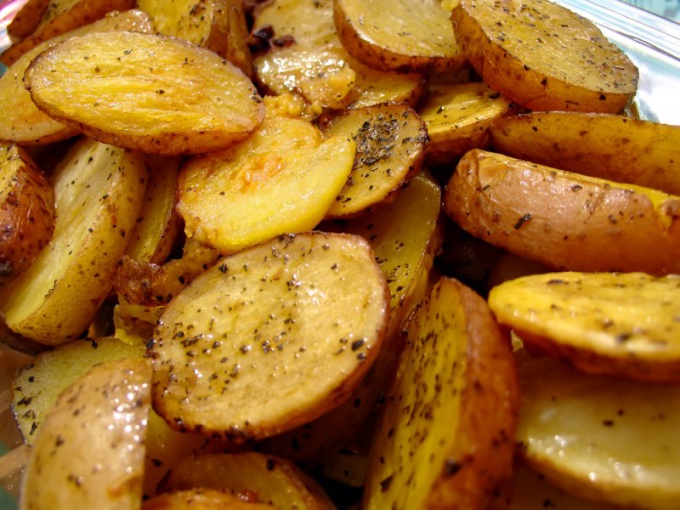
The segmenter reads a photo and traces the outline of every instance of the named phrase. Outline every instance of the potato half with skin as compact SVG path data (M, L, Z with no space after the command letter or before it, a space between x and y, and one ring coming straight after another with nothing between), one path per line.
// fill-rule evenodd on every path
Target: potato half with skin
M508 336L502 333L482 298L455 280L441 277L417 310L408 328L405 346L400 358L397 376L385 400L380 423L371 449L368 475L362 507L368 510L443 508L459 509L486 508L495 489L511 475L518 396L517 377Z
M389 294L385 280L366 241L357 236L315 232L296 235L286 235L223 259L189 284L168 306L161 318L149 353L154 359L154 407L173 428L195 431L236 442L267 437L312 420L346 400L362 379L378 355L389 318ZM351 285L361 279L361 286Z
M465 57L457 42L448 13L442 8L438 0L422 0L416 3L405 0L375 0L368 2L357 0L335 0L334 5L334 18L336 29L344 47L354 58L367 65L378 69L405 72L422 72L430 70L451 71L461 68L465 62Z
M629 183L656 189L675 195L680 195L680 159L677 154L680 143L680 126L664 124L612 114L592 114L576 112L533 112L497 120L490 130L493 147L499 151L511 156L562 169L619 182Z
M238 68L211 51L178 39L134 32L90 34L70 38L45 52L35 59L26 72L25 81L33 100L40 109L61 122L75 127L99 141L128 149L166 155L195 154L224 149L242 140L258 127L264 117L264 105L252 83Z
M591 271L645 272L658 275L680 272L680 197L633 185L616 183L535 164L503 155L475 149L467 153L460 161L446 188L444 209L461 227L475 236L499 247L557 270Z
M270 510L274 507L268 504L255 501L250 501L242 496L222 491L207 489L192 489L161 494L153 497L145 501L142 506L142 510Z
M680 470L680 415L677 404L680 394L680 386L645 383L617 378L584 374L551 357L534 358L521 349L517 355L520 378L521 401L517 432L520 454L534 468L559 488L583 498L616 504L622 507L661 510L675 509L680 496L679 474Z
M608 41L594 23L549 0L509 0L503 1L461 0L452 13L452 21L461 47L472 66L488 85L521 106L533 110L566 110L617 113L622 111L637 90L638 70L623 51Z
M27 269L42 249L50 240L54 230L55 218L53 189L47 178L24 150L14 144L0 143L0 286L5 285Z
M141 506L146 424L150 406L151 361L143 358L132 358L100 364L93 368L62 393L55 407L50 411L32 448L22 485L21 509L86 508L132 510Z
M7 325L19 334L48 345L56 345L78 337L86 330L111 289L118 262L125 251L129 234L136 222L144 194L147 175L142 155L84 138L71 149L51 177L54 188L57 214L54 233L49 243L38 255L28 270L2 289L0 297Z
M576 273L566 272L528 276L509 281L491 289L489 296L489 305L499 322L519 335L526 345L538 348L568 360L575 366L584 371L658 382L680 382L680 276L674 275L656 278L643 273Z

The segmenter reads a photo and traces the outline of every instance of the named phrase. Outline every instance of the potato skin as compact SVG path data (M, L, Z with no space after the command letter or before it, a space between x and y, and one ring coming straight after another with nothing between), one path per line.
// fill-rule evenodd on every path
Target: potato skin
M632 185L619 185L613 182L579 175L480 150L472 150L462 158L446 188L444 208L447 214L465 230L494 245L558 270L640 272L661 275L680 272L680 197Z
M53 189L46 177L26 152L14 144L1 144L0 149L0 231L0 286L6 284L28 268L39 252L48 242L52 236L55 222L54 195Z

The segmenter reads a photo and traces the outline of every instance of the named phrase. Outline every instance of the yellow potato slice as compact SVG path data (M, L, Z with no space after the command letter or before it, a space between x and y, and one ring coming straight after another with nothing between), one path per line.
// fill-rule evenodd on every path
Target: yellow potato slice
M523 107L534 110L566 110L619 113L636 93L638 76L637 68L623 51L608 41L594 23L549 0L520 0L494 1L462 0L452 12L452 19L459 43L473 68L489 86Z
M151 361L141 358L130 358L101 364L93 368L61 394L56 405L47 416L31 450L29 461L23 480L21 503L23 508L40 509L65 508L128 509L133 510L141 506L146 424L150 406Z
M425 125L419 116L406 104L383 104L365 108L346 110L341 114L325 119L322 129L326 137L342 136L356 140L357 148L354 165L345 185L335 199L326 214L326 218L339 218L357 215L387 199L389 195L407 184L420 171L428 135Z
M179 178L179 198L177 209L184 220L186 234L227 254L270 239L280 234L311 230L322 220L345 184L353 166L357 143L345 136L335 136L319 144L320 134L316 128L306 121L278 117L267 120L252 137L232 150L190 160L181 170Z
M0 118L0 139L14 141L23 145L42 144L63 140L72 137L79 131L75 128L66 126L54 120L36 106L24 84L24 75L31 62L43 51L74 35L96 32L122 31L126 30L150 33L154 31L149 16L136 8L119 13L113 13L93 23L47 40L28 51L13 63L0 78L0 104L4 105L3 114Z
M379 427L372 446L362 508L369 510L391 508L419 509L424 508L486 508L495 489L512 474L516 410L518 397L516 373L508 336L501 332L482 298L455 280L442 277L417 310L409 327L396 378L386 398Z
M234 442L267 437L310 421L340 404L348 398L374 362L379 352L389 317L389 297L386 282L367 243L361 237L315 232L296 235L287 235L223 259L189 284L168 306L161 318L150 353L154 360L154 407L172 427L202 433ZM362 286L347 287L357 279L361 280Z
M511 156L558 168L596 177L653 188L675 195L680 195L680 160L677 156L680 145L680 126L664 124L609 114L592 114L576 112L534 112L496 121L490 131L494 148Z
M623 507L668 510L676 508L680 495L680 415L677 404L680 397L680 386L645 383L579 373L553 358L531 358L522 350L518 354L520 379L521 401L517 433L521 455L538 471L557 486L568 492L584 498L616 504Z
M47 178L25 151L14 144L0 143L0 233L0 286L5 285L27 269L41 250L50 240L54 230L55 218L53 189Z
M146 171L142 155L105 145L85 137L72 148L51 176L55 192L57 215L53 237L26 272L1 290L2 307L7 325L13 330L26 337L48 345L56 345L78 337L87 329L111 289L118 262L125 251L130 232L135 225L142 202L146 183Z
M26 84L36 105L48 114L63 123L76 127L99 141L129 149L164 155L193 154L224 149L245 138L258 127L265 116L261 98L248 78L236 67L213 52L178 39L134 32L101 33L73 37L42 53L29 67L25 75Z
M12 397L11 408L26 444L32 445L39 430L48 412L54 407L60 394L95 365L106 361L143 356L145 344L140 342L136 344L126 344L111 337L91 340L78 340L64 344L53 350L42 353L34 360L19 370L12 381Z
M268 504L249 500L243 496L221 491L206 489L194 489L161 494L145 501L142 506L142 510L255 510L270 510L274 507Z
M438 0L426 0L415 3L405 0L382 0L367 2L356 0L335 0L334 5L334 19L338 34L345 48L353 57L367 65L379 69L406 72L422 72L430 70L453 71L462 67L466 58L460 49L453 31L449 15L442 7Z
M642 273L578 273L551 273L528 276L506 282L492 289L489 295L489 305L500 323L514 330L526 344L544 349L556 355L566 358L581 370L659 382L680 381L680 276L674 275L658 278Z
M556 270L591 271L644 272L660 275L680 272L680 197L647 188L580 175L473 148L462 158L447 185L443 209L464 229L480 239Z

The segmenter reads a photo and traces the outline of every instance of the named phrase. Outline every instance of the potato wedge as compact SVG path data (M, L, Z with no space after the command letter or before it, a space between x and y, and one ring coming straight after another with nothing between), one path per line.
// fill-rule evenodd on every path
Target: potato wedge
M557 270L641 272L659 275L680 272L680 197L633 185L621 184L538 165L499 154L475 149L467 153L461 160L447 186L444 209L463 229L494 245Z
M38 432L44 421L46 416L55 405L60 394L80 377L97 364L108 361L144 356L144 343L128 344L112 338L103 338L88 340L78 340L64 344L53 350L42 353L34 360L19 370L12 381L12 397L11 408L26 444L32 445Z
M41 54L28 68L25 75L26 85L38 107L59 121L77 128L100 141L128 149L163 155L194 154L224 149L245 138L258 127L265 116L261 98L248 78L237 68L211 51L178 39L134 32L116 32L72 37ZM69 102L62 101L65 96L72 98Z
M236 443L274 435L316 418L346 400L367 372L379 353L389 316L389 296L385 280L366 241L356 236L315 232L296 235L287 235L225 258L193 281L169 304L161 318L150 352L154 360L154 408L176 429L193 430ZM349 288L347 283L361 277L362 285Z
M280 234L311 230L322 220L347 181L355 159L356 143L347 136L335 136L320 143L320 132L307 121L276 117L266 120L258 131L245 142L230 150L189 160L180 172L177 210L184 220L186 234L202 243L212 246L227 254L268 240Z
M24 84L24 75L31 62L43 51L74 35L96 32L103 32L129 30L150 33L154 31L149 16L136 8L119 13L113 13L93 23L47 40L28 51L13 63L0 78L0 103L4 105L3 115L0 119L0 139L10 140L25 145L44 144L67 139L77 134L78 130L56 121L40 110L34 103Z
M0 287L6 284L28 269L42 248L52 239L55 221L54 193L50 182L25 151L14 144L0 143Z
M675 195L680 195L680 159L677 154L680 143L680 126L663 124L616 115L573 112L533 112L512 118L498 119L490 129L493 147L511 156L558 168L618 182L629 183L656 189Z
M142 506L142 510L246 510L272 510L272 505L247 500L242 496L221 491L206 489L194 489L161 494L145 501Z
M146 171L142 155L102 144L86 137L74 146L51 176L55 192L57 215L53 237L26 272L1 290L2 307L7 325L21 335L48 345L56 345L78 337L86 330L112 287L114 274L140 210L146 183Z
M679 446L680 416L676 403L680 397L680 385L661 385L579 373L557 360L548 357L532 358L524 351L518 351L520 390L522 395L517 432L521 455L551 482L566 491L584 498L616 504L627 508L676 509L679 496L680 451Z
M7 26L7 33L14 38L21 39L30 35L37 27L45 11L48 7L50 0L28 0L21 7L12 19Z
M575 366L584 371L658 382L679 382L680 376L680 275L655 278L643 273L548 273L524 277L506 282L492 289L489 295L489 305L499 322L516 332L525 344L567 359Z
M363 502L365 510L392 508L416 509L429 508L485 508L498 485L511 476L518 397L516 373L508 336L502 333L482 299L472 291L453 279L441 278L415 313L400 360L397 376L387 396L379 427L372 446Z
M325 119L321 125L325 137L342 136L356 140L357 148L354 165L346 183L326 213L326 218L339 218L355 216L385 200L401 187L406 186L420 171L428 135L425 125L419 116L406 104L385 104L358 109L346 110L342 113Z
M449 15L441 6L439 0L426 0L415 3L404 0L385 0L366 2L358 0L335 0L334 5L334 18L336 29L344 47L354 58L367 65L378 69L405 72L423 72L431 70L452 71L461 68L465 62L465 57L460 49L451 25Z
M25 53L41 43L60 35L93 22L104 17L107 13L115 11L124 11L135 7L135 0L53 0L48 3L47 8L42 11L42 16L33 33L28 37L14 44L0 54L0 62L9 66Z
M141 502L146 423L150 405L151 361L143 358L132 358L101 364L89 371L65 391L47 417L33 445L22 485L22 508L41 509L63 508L132 509L139 508Z
M452 12L452 20L459 44L474 69L489 86L523 107L533 110L566 110L613 113L621 112L637 90L638 70L623 51L608 41L594 23L549 0L513 0L502 2L462 0Z

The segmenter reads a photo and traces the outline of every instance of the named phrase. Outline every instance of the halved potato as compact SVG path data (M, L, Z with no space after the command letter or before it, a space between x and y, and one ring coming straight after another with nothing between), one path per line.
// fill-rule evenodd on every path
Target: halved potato
M112 287L114 275L138 216L145 190L147 174L141 154L98 143L85 137L73 147L51 176L55 194L57 214L54 233L49 243L38 255L28 270L2 289L1 306L7 325L19 334L48 345L56 345L78 337L86 330Z
M521 401L517 433L521 456L532 466L554 484L568 492L584 498L616 504L626 508L675 509L680 496L680 413L677 404L680 394L680 386L645 383L616 378L583 374L552 358L535 358L520 350L517 354L519 365Z
M502 1L461 0L452 13L452 21L462 50L475 70L489 86L523 107L534 110L567 110L618 113L622 110L637 90L638 70L624 52L608 40L594 23L549 0L514 0Z
M353 57L367 65L378 69L413 72L422 72L430 70L442 70L451 71L461 68L465 62L465 57L456 40L449 15L442 7L438 0L423 0L416 3L405 0L383 0L367 2L359 0L335 0L334 5L334 18L336 29L344 47Z
M244 496L227 492L208 489L192 489L161 494L147 500L142 505L142 510L252 510L271 510L273 506L255 501L251 501Z
M417 310L409 327L396 378L386 397L378 430L373 442L362 508L373 510L389 508L486 508L495 489L511 476L518 395L516 373L508 336L502 333L482 298L455 280L442 277Z
M193 154L224 149L245 138L258 127L265 115L262 100L250 80L236 67L213 52L178 39L134 32L100 33L73 37L42 53L29 67L25 75L26 84L36 105L52 117L101 141L129 149L164 155ZM62 101L66 95L70 101Z
M489 294L489 305L499 322L517 333L524 343L564 358L583 371L660 382L680 382L680 275L655 278L643 273L577 273L565 272L527 276L506 282L492 289Z
M444 209L464 230L494 245L557 270L643 272L659 275L680 272L680 197L647 188L598 179L535 164L500 154L474 149L461 159L447 186Z
M4 285L15 278L29 267L39 253L52 237L55 222L54 195L52 185L27 153L16 145L0 142L0 286Z
M21 498L22 508L41 509L65 508L134 509L141 507L146 425L150 404L151 361L143 358L131 358L101 364L93 368L62 393L43 424L32 448L22 485Z
M154 360L154 407L173 428L195 431L234 442L267 437L313 420L347 399L378 356L389 317L389 297L386 282L366 241L357 236L313 232L299 235L286 235L227 257L194 280L169 304L161 318L150 353ZM358 279L363 283L359 287L351 284Z

